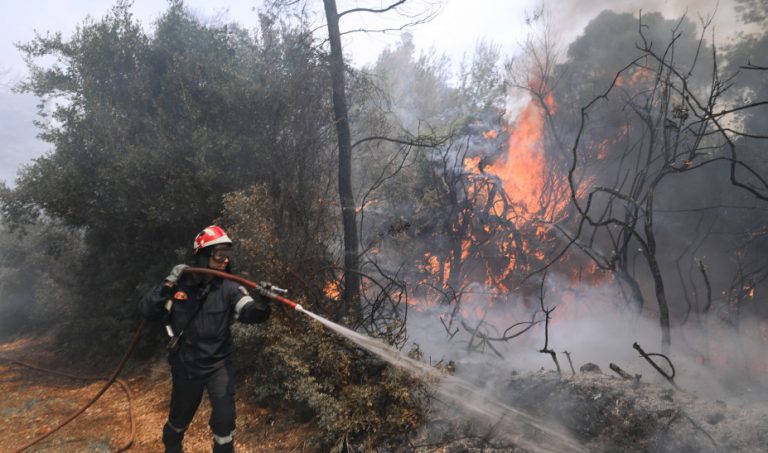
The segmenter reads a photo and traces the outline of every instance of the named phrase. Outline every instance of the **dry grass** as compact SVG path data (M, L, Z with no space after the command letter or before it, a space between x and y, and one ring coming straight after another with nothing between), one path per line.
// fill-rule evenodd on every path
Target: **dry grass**
M0 432L4 433L4 440L0 444L0 452L12 452L66 418L99 391L104 381L87 381L48 374L0 360ZM128 399L118 385L113 385L93 406L71 423L29 450L37 452L111 452L126 444L130 436ZM170 393L170 380L168 367L163 360L148 364L130 364L122 376L133 394L133 406L136 419L136 437L129 452L162 452L161 430L166 419ZM265 408L254 405L245 400L241 391L237 401L238 413L236 443L238 452L310 452L307 441L316 431L311 424L297 424ZM0 356L15 359L38 366L81 376L108 375L112 370L107 367L75 366L62 362L44 340L27 338L0 345ZM207 423L211 411L205 397L185 438L185 451L189 453L210 452L212 439Z

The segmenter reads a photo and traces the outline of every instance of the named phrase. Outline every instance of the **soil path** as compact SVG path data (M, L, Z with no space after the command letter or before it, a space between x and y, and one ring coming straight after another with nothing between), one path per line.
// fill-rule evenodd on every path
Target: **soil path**
M42 372L0 359L0 434L0 453L12 452L61 422L92 398L106 382L71 378ZM115 383L94 405L72 422L26 452L113 452L126 445L130 437L129 402L125 392ZM163 359L149 364L138 364L130 362L121 377L131 391L136 433L130 452L162 452L161 429L166 420L170 394L170 379L168 367ZM298 425L247 401L243 396L244 383L239 383L238 387L236 445L238 452L310 452L304 440L312 429L309 425ZM99 371L67 363L60 359L45 340L26 338L0 344L0 357L19 361L39 367L79 376L108 376L116 364L110 364ZM205 397L188 431L184 444L186 453L203 453L211 451L212 438L207 423L210 413L210 407Z

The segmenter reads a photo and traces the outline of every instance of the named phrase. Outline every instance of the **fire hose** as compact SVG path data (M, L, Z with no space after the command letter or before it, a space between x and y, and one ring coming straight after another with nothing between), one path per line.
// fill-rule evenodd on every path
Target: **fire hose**
M256 289L261 295L280 302L297 311L304 311L303 306L279 294L286 294L286 290L278 288L268 283L263 282L259 284L238 276L224 272L205 268L188 268L183 272L200 273L232 280L252 289Z
M131 431L130 438L125 445L119 448L120 452L127 450L133 443L135 436L135 423L133 414L131 393L127 385L118 377L124 368L129 358L134 351L138 343L146 324L146 320L142 320L133 337L127 349L116 368L109 377L85 377L84 379L108 380L100 390L86 403L60 423L13 452L18 453L28 449L47 438L68 424L82 414L100 398L109 388L116 380L125 391L129 402L129 412ZM249 288L254 289L261 295L280 302L297 311L305 311L301 305L281 295L287 293L285 290L265 282L257 283L235 275L211 269L190 267L185 269L184 272L201 274L205 274L235 281ZM77 376L41 368L18 361L0 357L1 360L41 371L73 378Z

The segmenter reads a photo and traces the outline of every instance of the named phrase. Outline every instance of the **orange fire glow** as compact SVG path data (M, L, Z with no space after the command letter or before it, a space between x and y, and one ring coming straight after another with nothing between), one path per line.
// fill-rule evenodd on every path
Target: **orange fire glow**
M651 75L651 71L647 68L643 67L639 67L629 75L628 80L624 74L618 76L614 84L618 87L622 87L626 83L633 85L639 82L646 81L650 79Z
M465 170L470 173L475 174L480 173L479 166L481 160L481 156L477 156L473 157L466 157L463 162Z
M341 299L341 292L339 282L335 281L329 281L323 289L324 294L331 299Z
M544 186L544 179L545 165L542 139L543 133L544 119L540 108L532 101L520 113L516 127L511 131L506 157L497 163L489 166L487 171L496 175L500 178L507 195L520 204L529 213L538 212L540 205L540 199Z

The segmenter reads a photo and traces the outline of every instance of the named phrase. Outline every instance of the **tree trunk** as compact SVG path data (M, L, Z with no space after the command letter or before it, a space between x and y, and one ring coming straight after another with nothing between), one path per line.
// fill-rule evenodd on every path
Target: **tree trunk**
M645 225L645 230L647 245L647 250L645 250L645 254L654 282L656 297L659 309L659 318L662 335L662 353L666 355L670 354L671 339L669 309L667 300L660 266L656 258L656 245L651 215L648 215ZM647 205L651 206L650 201Z
M327 20L331 51L330 58L330 72L332 83L332 89L335 123L337 132L339 153L338 172L339 193L342 212L342 223L343 227L345 280L343 299L343 305L340 310L339 316L348 315L358 305L360 286L359 267L358 236L356 222L356 214L351 179L351 136L348 119L348 112L345 91L345 71L341 43L338 14L335 0L324 0L325 12Z

